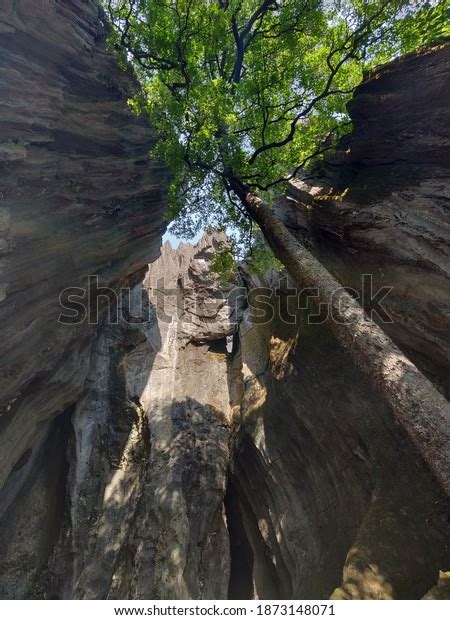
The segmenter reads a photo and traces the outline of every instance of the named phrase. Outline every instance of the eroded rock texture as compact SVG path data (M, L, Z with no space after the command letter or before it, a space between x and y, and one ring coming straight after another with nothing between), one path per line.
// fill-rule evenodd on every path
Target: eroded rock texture
M245 390L229 494L234 526L246 568L244 589L231 579L233 594L259 597L422 598L450 565L448 501L405 435L323 324L308 324L306 312L295 311L296 299L290 298L291 312L276 313L269 325L251 325L247 315L240 328ZM362 297L362 274L372 274L374 293L381 285L394 287L383 304L394 321L383 327L443 391L448 387L449 248L450 234L448 211L449 181L448 138L449 46L445 46L400 60L380 70L358 89L350 106L355 129L344 145L345 150L328 159L322 169L296 183L278 209L293 232L312 248L339 279ZM281 290L282 307L289 292Z
M450 560L448 516L448 503L418 454L360 372L351 364L325 324L308 324L308 313L297 309L297 300L284 284L274 282L273 320L266 324L255 324L248 309L240 328L240 335L245 389L233 463L229 494L235 534L246 551L239 565L248 567L244 575L232 574L231 593L235 596L267 598L328 598L340 584L344 565L343 586L332 595L339 598L421 598L437 580L440 571Z
M33 576L45 562L59 524L64 487L65 449L59 443L65 441L70 420L53 430L49 422L74 404L82 394L97 326L84 321L78 325L59 325L59 293L66 287L86 287L89 274L98 274L99 284L115 288L140 279L148 261L158 255L163 223L166 172L147 158L153 137L145 121L131 116L126 102L134 83L131 76L120 71L113 56L105 49L104 30L95 0L2 0L0 8L0 323L0 459L2 561L2 594L25 594ZM21 532L19 543L10 530Z
M382 325L394 340L433 381L449 395L450 343L450 254L449 109L447 104L450 94L450 45L446 44L396 61L373 73L357 91L349 106L354 126L352 133L345 141L341 151L328 158L322 168L292 187L288 222L297 233L307 237L321 259L343 284L361 292L361 275L372 275L374 292L384 286L393 287L383 304L394 322ZM311 201L307 210L302 209L304 195L302 190L308 190ZM371 298L366 295L365 303L369 308Z
M131 76L120 71L113 56L105 49L103 28L96 1L5 0L0 8L0 168L0 211L1 293L0 374L2 438L0 448L2 485L14 465L46 427L47 420L74 402L81 391L85 377L93 327L84 322L76 328L58 324L60 292L67 287L86 287L88 274L98 274L100 285L117 287L131 278L157 255L163 224L165 172L147 159L152 135L144 120L133 117L126 106L132 86Z
M229 428L231 416L230 383L232 368L226 345L236 330L241 313L237 287L231 285L225 294L210 279L209 262L219 240L206 236L197 246L181 245L176 252L166 242L158 260L151 264L143 285L136 287L123 305L118 324L105 327L99 334L92 359L86 394L76 406L72 419L74 433L69 451L69 462L67 511L60 543L54 553L46 587L51 596L70 598L209 599L227 598L229 566L229 543L223 504L229 455Z
M224 239L206 236L196 247L184 243L176 252L166 242L158 259L150 265L145 281L121 297L119 310L99 331L92 350L85 388L82 396L54 433L66 434L61 446L64 469L55 472L47 461L55 447L55 435L42 450L45 465L42 475L66 487L51 501L52 486L34 506L43 484L39 478L29 480L30 490L22 493L11 514L20 514L20 532L10 520L5 521L7 563L2 581L5 595L55 598L218 599L227 597L230 560L229 540L223 503L230 455L230 422L237 403L232 384L236 371L232 359L232 341L243 311L239 287L234 284L220 289L209 272L211 258ZM47 514L57 500L61 527L57 527ZM37 528L48 527L43 540L34 540ZM29 524L25 518L27 510L32 518Z

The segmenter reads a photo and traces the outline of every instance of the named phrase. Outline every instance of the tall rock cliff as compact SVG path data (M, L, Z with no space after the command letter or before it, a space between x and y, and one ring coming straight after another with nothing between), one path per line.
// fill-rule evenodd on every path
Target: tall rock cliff
M262 283L272 291L273 319L268 323L254 322L251 309L247 309L240 327L240 341L245 389L237 429L228 490L233 538L239 550L245 549L231 574L230 590L232 597L287 598L420 598L438 580L439 570L447 569L450 560L448 514L448 501L410 441L364 378L337 344L329 328L311 311L298 309L302 304L293 288L277 278ZM250 277L247 284L251 289L262 284Z
M5 549L14 546L14 554L35 565L35 573L50 552L60 520L61 497L64 493L65 443L70 422L70 407L82 396L97 326L86 321L70 325L57 322L61 309L58 295L67 287L87 288L89 275L98 275L98 285L116 289L141 279L147 262L158 255L164 223L166 171L147 158L153 139L145 120L131 116L126 101L134 85L132 76L119 70L115 58L106 50L104 29L96 0L2 0L0 8L0 273L0 431L0 472L1 502L2 580L7 573L8 593L25 592L27 583ZM18 540L11 538L11 526L29 533ZM52 419L67 410L67 422L52 426ZM20 513L13 507L22 504Z
M87 388L72 415L73 433L68 453L69 469L64 521L59 543L54 550L49 572L40 586L53 596L68 598L218 599L227 597L229 565L229 546L223 502L230 451L230 426L232 410L229 394L233 367L227 351L227 338L231 341L239 322L241 311L239 288L231 283L226 293L211 281L208 265L221 238L205 236L197 246L182 245L175 252L168 242L163 246L160 258L151 264L143 284L136 287L122 303L117 319L100 331L92 356Z
M333 596L337 598L421 598L438 579L439 570L450 567L448 501L395 420L337 344L320 317L312 315L285 284L265 283L278 290L278 304L271 325L252 325L247 316L240 327L245 390L231 480L235 527L247 552L247 594L254 590L258 596L312 598ZM296 181L277 208L292 232L312 249L345 286L350 287L370 311L370 294L362 288L364 273L371 277L373 294L384 286L392 288L382 302L391 319L382 326L443 392L448 389L450 236L448 205L450 193L448 147L448 98L450 86L450 47L446 45L408 56L376 71L356 92L350 107L354 128L340 152L327 159L319 169Z
M361 292L361 274L371 274L374 291L386 285L393 288L383 303L393 321L382 326L394 340L430 378L449 395L450 341L450 300L449 289L450 267L449 173L450 165L449 146L450 140L448 99L450 95L450 44L444 44L395 61L373 72L357 90L349 106L354 128L338 152L326 159L322 167L293 185L289 193L287 220L293 231L307 239L320 258L344 285Z

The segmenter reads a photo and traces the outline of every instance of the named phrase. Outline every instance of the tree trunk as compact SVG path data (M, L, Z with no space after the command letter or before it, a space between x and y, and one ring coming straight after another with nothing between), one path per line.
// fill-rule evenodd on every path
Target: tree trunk
M318 261L296 240L272 210L236 179L229 183L250 216L259 226L275 254L284 265L297 285L303 288L316 288L318 293L317 302L329 305L328 323L335 336L352 359L380 392L401 425L406 430L446 492L450 495L450 404L433 385L397 347L382 329L368 317L360 305Z

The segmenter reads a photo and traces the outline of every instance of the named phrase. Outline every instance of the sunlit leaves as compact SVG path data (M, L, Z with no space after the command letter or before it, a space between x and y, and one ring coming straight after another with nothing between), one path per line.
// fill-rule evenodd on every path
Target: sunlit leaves
M365 69L448 35L447 2L416 0L105 0L107 12L114 26L110 39L120 54L122 62L132 61L143 89L133 99L134 110L147 113L160 138L153 153L171 169L172 177L168 218L175 219L178 232L189 235L208 224L237 228L247 235L249 223L225 188L227 176L234 175L256 191L283 191L282 183L300 164L332 147L348 128L347 104L353 89L360 83Z

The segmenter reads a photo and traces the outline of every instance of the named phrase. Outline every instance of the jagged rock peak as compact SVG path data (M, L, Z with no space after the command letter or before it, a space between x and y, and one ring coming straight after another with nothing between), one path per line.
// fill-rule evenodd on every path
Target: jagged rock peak
M157 310L160 320L169 320L177 323L177 339L200 343L230 337L236 332L246 298L236 278L235 282L224 283L210 270L217 252L221 251L227 243L226 233L205 233L196 245L182 243L174 250L168 240L163 246L160 258L149 265L149 270L144 281L144 288L149 291L150 297Z

